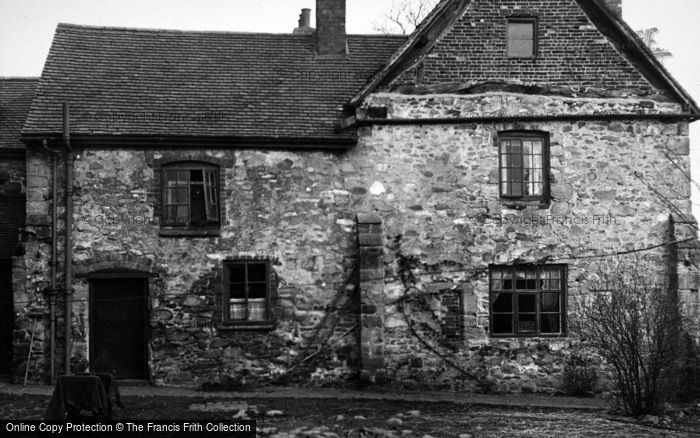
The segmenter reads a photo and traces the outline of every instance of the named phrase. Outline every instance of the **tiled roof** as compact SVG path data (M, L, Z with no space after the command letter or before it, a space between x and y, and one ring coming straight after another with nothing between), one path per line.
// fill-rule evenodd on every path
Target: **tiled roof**
M226 33L91 27L59 24L23 132L24 136L61 133L62 119L61 103L69 101L71 106L71 134L89 135L216 137L283 139L349 139L354 135L350 132L336 133L335 127L343 106L387 61L406 38L402 36L368 35L348 35L349 59L319 59L315 57L313 35Z
M23 148L24 144L20 140L21 130L30 106L38 80L38 78L0 78L0 148Z

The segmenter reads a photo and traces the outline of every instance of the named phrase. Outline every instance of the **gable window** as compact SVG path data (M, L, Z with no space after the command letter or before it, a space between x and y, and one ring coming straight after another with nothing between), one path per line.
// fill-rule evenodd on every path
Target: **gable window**
M251 260L252 261L233 261L225 263L223 300L224 306L224 320L229 322L244 325L252 325L269 323L270 319L269 301L270 297L270 261Z
M218 228L220 222L219 215L219 178L217 166L204 163L177 163L168 165L162 167L162 225L166 227L186 229Z
M545 135L533 133L510 133L499 135L500 179L500 193L502 198L525 199L545 199L548 195L548 160L547 151L548 143Z
M536 20L533 18L510 18L507 22L507 56L510 58L534 58L536 51Z
M490 271L490 333L495 336L549 336L565 334L565 299L566 265L552 265L538 266L516 265L514 266L493 266Z

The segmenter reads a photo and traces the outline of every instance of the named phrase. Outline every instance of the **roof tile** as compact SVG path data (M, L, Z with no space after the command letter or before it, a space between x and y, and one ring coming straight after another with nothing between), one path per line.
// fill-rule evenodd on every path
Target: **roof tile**
M364 83L378 71L405 40L404 36L368 35L348 35L350 55L347 59L316 59L312 35L194 32L90 27L61 24L58 28L33 102L23 130L24 136L61 133L63 101L71 104L71 134L122 135L203 136L288 139L335 139L352 138L352 132L336 133L335 127L343 106Z

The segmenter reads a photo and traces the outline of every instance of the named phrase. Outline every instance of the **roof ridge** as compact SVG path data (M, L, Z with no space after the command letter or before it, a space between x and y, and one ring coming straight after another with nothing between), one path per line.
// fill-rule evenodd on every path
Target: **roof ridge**
M28 81L36 81L40 79L40 76L0 76L0 80L6 81L4 80Z
M57 29L76 29L135 32L154 33L194 34L206 34L245 35L250 36L254 35L265 36L282 36L289 37L308 38L310 34L279 33L271 32L255 32L233 31L209 30L195 30L177 29L151 28L116 26L108 26L88 25L69 23L58 23ZM347 37L365 37L388 38L406 38L409 36L398 34L362 34L348 34Z

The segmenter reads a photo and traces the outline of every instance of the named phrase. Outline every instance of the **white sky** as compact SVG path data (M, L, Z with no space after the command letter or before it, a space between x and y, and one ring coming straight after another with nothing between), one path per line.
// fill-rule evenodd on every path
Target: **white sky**
M287 33L296 27L300 8L315 8L315 0L59 0L0 0L0 76L39 76L49 49L56 26L59 22L90 25L199 30ZM659 47L670 50L675 56L665 61L666 67L696 100L700 101L700 33L697 28L700 17L700 0L623 0L623 17L635 29L654 27L659 29L656 40ZM347 28L349 33L374 33L373 24L390 9L392 0L347 0ZM700 120L691 126L692 144L700 149ZM700 180L700 150L693 154L693 168L696 179ZM695 214L700 213L700 204Z

